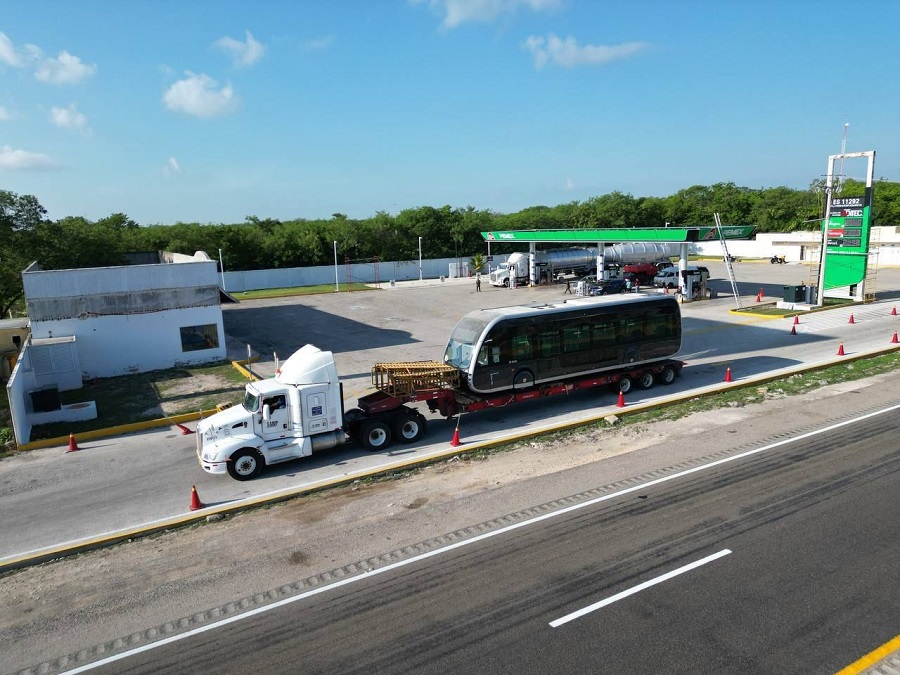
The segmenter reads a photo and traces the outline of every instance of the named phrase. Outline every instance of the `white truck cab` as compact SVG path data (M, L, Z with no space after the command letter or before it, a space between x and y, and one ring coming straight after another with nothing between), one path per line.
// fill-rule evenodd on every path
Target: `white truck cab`
M197 454L202 468L209 473L219 474L228 473L237 480L249 480L258 474L264 466L311 455L315 452L332 448L345 442L341 389L332 353L320 350L312 345L306 345L286 360L275 377L246 384L244 403L221 411L199 422L197 428Z

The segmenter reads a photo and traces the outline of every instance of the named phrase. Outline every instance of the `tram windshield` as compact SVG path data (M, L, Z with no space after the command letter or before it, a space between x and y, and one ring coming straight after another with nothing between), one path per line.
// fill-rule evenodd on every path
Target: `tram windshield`
M476 343L485 330L488 320L478 318L464 317L456 326L450 338L444 354L444 362L462 371L467 372L472 360Z

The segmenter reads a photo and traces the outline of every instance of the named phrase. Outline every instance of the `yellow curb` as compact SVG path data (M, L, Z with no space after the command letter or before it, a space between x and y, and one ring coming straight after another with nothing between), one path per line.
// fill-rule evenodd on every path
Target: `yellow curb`
M837 672L836 675L855 675L875 664L894 652L900 649L900 634L880 647L871 652L850 665Z

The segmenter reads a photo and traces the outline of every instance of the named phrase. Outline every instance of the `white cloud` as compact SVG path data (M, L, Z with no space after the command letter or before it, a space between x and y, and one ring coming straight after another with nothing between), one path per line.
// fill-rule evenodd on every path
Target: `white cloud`
M23 67L24 63L22 57L18 54L12 41L2 32L0 32L0 63L15 67Z
M13 149L9 146L0 146L0 169L21 170L45 170L58 168L56 163L48 155Z
M599 65L629 57L647 48L649 44L641 42L632 42L614 46L598 45L589 45L579 46L576 40L572 37L562 39L551 33L546 39L540 36L529 36L522 45L533 55L535 67L541 69L549 63L558 66L568 68L583 65Z
M0 121L8 121L12 119L12 115L5 106L0 105Z
M75 102L66 108L54 107L51 109L50 118L52 123L59 128L76 130L85 135L90 135L91 131L88 125L87 117L78 111Z
M567 177L565 181L564 190L567 191L571 191L575 189L575 186L573 181L571 178Z
M416 5L426 1L431 8L444 15L441 27L448 28L454 28L464 23L471 22L490 22L503 15L513 14L520 8L529 9L533 12L550 11L562 6L562 0L412 0Z
M77 84L96 73L96 66L83 63L79 57L70 54L64 50L55 58L50 57L40 60L35 70L35 78L42 82L50 84Z
M333 44L335 39L333 35L327 35L325 36L305 41L303 44L303 48L310 51L326 49Z
M174 157L169 157L166 164L163 168L162 172L164 177L168 177L175 174L180 174L182 170L176 158Z
M4 33L0 32L0 62L10 66L33 69L35 78L39 81L50 84L77 84L96 73L96 65L86 64L79 58L64 50L56 57L46 57L40 48L31 44L26 44L18 50L11 40Z
M236 39L227 36L217 40L214 44L217 48L230 54L235 66L242 67L246 67L257 63L263 56L265 52L265 46L261 43L255 40L249 31L246 31L246 42L242 42Z
M231 113L239 107L240 99L234 93L231 85L227 84L220 88L215 80L204 74L194 74L187 70L185 78L174 83L163 95L163 100L166 108L174 112L179 112L189 115L202 118L210 118Z

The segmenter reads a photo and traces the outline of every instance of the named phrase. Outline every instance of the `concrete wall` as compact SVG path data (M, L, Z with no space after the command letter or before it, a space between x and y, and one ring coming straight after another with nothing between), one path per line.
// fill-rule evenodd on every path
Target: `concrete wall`
M820 256L821 240L822 236L820 232L795 232L791 233L759 233L754 240L736 240L727 242L728 252L740 258L768 258L774 255L785 256L787 261L794 262L803 261L817 263ZM900 265L900 227L890 226L879 226L872 229L870 241L870 264L885 265ZM690 253L695 255L722 256L722 246L719 240L690 244Z
M419 279L419 260L411 261L381 261L377 266L373 263L360 263L323 266L260 270L225 272L225 290L230 293L262 289L335 284L335 274L337 270L338 285L352 282L373 283L377 282L389 284L391 280L399 281ZM442 258L422 261L422 278L433 279L441 277L451 277L452 268L455 268L456 258ZM508 256L495 256L491 264L495 266ZM469 263L470 256L460 258L460 263Z
M44 321L32 325L33 338L73 335L77 336L78 353L84 378L106 377L222 360L227 356L221 308L216 306L110 316L100 316L87 319L74 318ZM182 352L180 327L215 324L218 337L218 348Z
M28 411L27 407L28 393L38 388L33 372L29 364L28 346L26 344L13 370L6 387L10 410L13 432L18 444L27 443L30 439L31 425L28 419Z
M141 265L66 270L27 270L22 274L26 298L30 301L47 298L61 298L114 293L133 293L138 300L142 292L208 286L218 287L217 263L212 261L171 264Z

